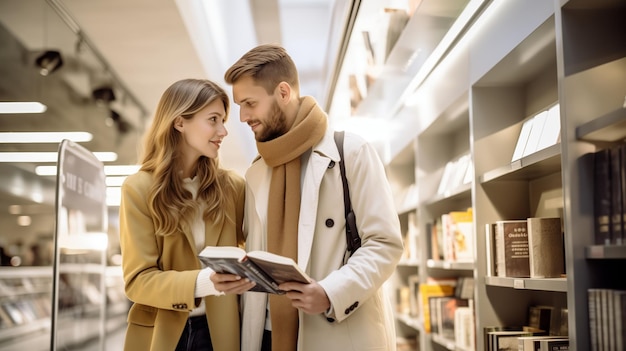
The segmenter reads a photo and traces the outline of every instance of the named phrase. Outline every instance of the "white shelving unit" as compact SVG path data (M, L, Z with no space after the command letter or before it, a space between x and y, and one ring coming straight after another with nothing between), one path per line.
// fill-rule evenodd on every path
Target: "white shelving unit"
M408 276L417 274L422 284L429 278L475 277L474 293L476 350L486 350L483 332L484 327L525 325L529 305L548 305L568 309L567 323L571 350L590 350L590 341L587 290L591 288L626 289L626 283L613 274L626 268L626 247L594 245L592 166L587 156L599 149L624 142L626 135L626 19L626 0L525 0L448 2L457 6L445 22L448 30L433 30L433 42L423 44L417 23L439 3L423 0L410 19L376 81L355 110L358 118L364 115L386 115L385 123L401 126L388 144L381 148L393 190L401 198L414 187L416 198L398 210L405 231L409 212L416 213L419 230L417 236L419 258L412 268L400 267L392 283L406 286ZM535 216L562 217L564 231L565 277L542 279L497 277L488 275L485 226L498 220L521 219ZM473 208L475 243L475 262L459 263L433 260L429 257L428 224L445 213ZM511 162L523 121L558 103L560 107L561 142ZM398 313L399 337L418 335L420 350L457 349L456 345L438 335L425 333L420 319ZM468 153L474 166L470 183L436 193L446 164ZM418 63L421 52L437 56L436 63L429 66L428 55ZM462 25L454 26L465 11L472 14Z

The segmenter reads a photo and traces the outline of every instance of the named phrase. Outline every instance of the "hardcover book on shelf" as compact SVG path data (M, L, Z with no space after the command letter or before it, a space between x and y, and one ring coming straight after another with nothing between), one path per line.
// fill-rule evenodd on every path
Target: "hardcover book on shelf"
M611 245L610 226L611 207L610 166L610 149L600 149L593 154L593 183L595 234L595 243L599 245Z
M504 277L525 278L530 277L529 250L528 241L527 220L506 220L496 221L495 226L495 233L496 253L497 257L496 264L496 269L498 277Z
M562 336L550 335L535 335L531 336L526 336L518 337L518 351L539 351L541 346L540 343L541 340L550 339L562 339Z
M454 295L455 283L441 282L443 283L433 282L427 282L419 285L419 290L421 305L421 316L423 321L424 329L425 333L430 333L432 324L430 318L431 314L430 309L430 297L452 296Z
M598 316L599 312L597 309L597 302L600 289L588 289L587 295L588 305L589 327L590 342L591 346L591 351L596 351L600 350L599 331L599 318Z
M437 304L437 321L438 325L437 327L438 333L447 339L454 340L455 336L455 328L457 327L455 323L455 313L458 308L465 307L469 307L469 300L452 297L442 297L436 298Z
M626 350L626 324L625 320L626 316L626 291L622 290L614 290L613 293L613 305L615 316L615 344L616 350Z
M559 331L558 335L567 336L569 335L568 313L568 308L561 308L560 310Z
M486 223L485 226L485 241L486 263L486 276L488 277L497 276L497 272L496 267L497 256L495 242L495 223Z
M217 272L235 274L249 279L257 283L250 291L264 292L276 294L283 294L286 293L278 288L278 285L285 282L293 281L303 283L308 283L312 281L305 272L290 258L263 251L254 251L246 253L243 249L237 247L227 246L208 246L203 249L199 255L200 260L205 266L210 267Z
M449 229L450 231L449 236L452 242L452 256L450 260L460 262L474 262L474 247L475 239L473 221L473 210L470 208L465 211L453 211L449 213L450 215Z
M624 235L623 230L623 214L624 212L622 200L623 194L622 173L624 170L624 165L622 165L623 156L621 154L624 150L622 145L612 147L609 151L610 155L610 170L611 204L610 229L611 243L613 244L622 245Z
M517 342L517 338L521 336L525 336L546 335L545 331L534 328L527 326L488 326L483 328L483 338L485 347L487 351L498 351L497 344L494 340L499 336L513 336ZM513 346L513 350L517 350L519 346L516 342L514 346L507 342L507 345Z
M454 324L455 326L454 331L455 335L454 340L457 348L463 350L475 350L476 346L475 335L475 326L473 306L472 300L469 300L469 306L465 307L457 307L455 311L455 320Z
M534 328L543 330L548 332L552 335L557 334L556 331L552 332L552 319L554 307L550 306L540 305L529 306L528 326Z
M560 277L564 272L564 252L561 219L557 217L550 218L542 217L533 217L527 219L530 278L553 278Z
M540 340L540 351L568 351L569 349L569 340L566 338L555 338L551 339L546 339Z

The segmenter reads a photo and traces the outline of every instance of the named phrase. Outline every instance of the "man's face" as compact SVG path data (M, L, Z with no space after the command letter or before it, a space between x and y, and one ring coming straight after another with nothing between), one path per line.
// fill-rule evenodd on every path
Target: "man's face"
M264 88L255 84L254 80L250 77L243 77L233 84L233 93L234 101L240 108L240 121L248 124L251 128L257 141L262 142L272 140L284 134L288 131L286 117L280 107L275 94L268 94Z

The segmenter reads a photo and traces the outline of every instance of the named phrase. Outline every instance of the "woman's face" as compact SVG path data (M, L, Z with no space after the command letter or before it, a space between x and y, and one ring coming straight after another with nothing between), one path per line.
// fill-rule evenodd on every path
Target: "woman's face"
M212 158L218 158L220 145L224 138L228 133L224 124L226 119L226 112L222 101L217 99L198 112L188 119L181 118L176 123L176 128L182 135L183 141L180 147L186 161L195 161L201 156Z

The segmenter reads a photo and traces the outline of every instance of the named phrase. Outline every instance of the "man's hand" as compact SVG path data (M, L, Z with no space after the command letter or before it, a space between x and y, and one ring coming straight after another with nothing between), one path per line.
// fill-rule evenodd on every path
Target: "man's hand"
M323 288L315 281L308 284L304 284L295 282L289 282L279 285L279 289L286 291L286 296L292 301L292 306L309 314L318 314L323 313L330 308L330 302Z
M253 287L255 283L246 278L245 279L237 275L231 274L219 273L215 272L210 275L210 278L214 285L216 290L223 292L227 294L240 294L247 291Z

